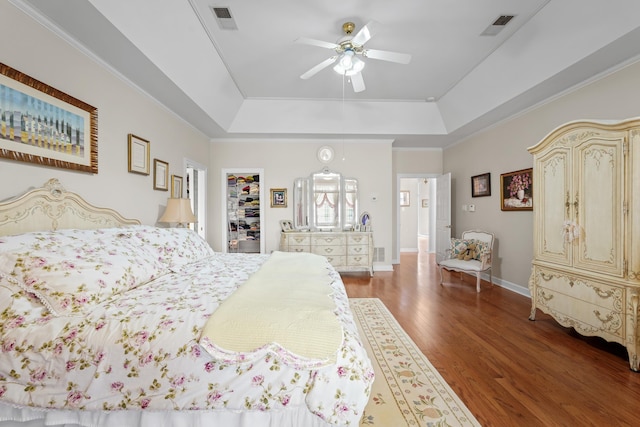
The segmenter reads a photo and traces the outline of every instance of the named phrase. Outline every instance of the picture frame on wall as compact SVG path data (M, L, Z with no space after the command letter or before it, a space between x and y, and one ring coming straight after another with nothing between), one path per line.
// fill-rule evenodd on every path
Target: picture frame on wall
M0 109L3 113L0 129L0 157L50 167L63 168L92 173L98 173L98 109L0 62Z
M287 208L287 188L270 188L271 201L270 208Z
M399 196L400 206L402 207L406 207L410 206L410 192L408 191L403 191L405 190L401 191L400 192L400 198Z
M533 169L529 168L512 172L501 174L501 211L528 211L533 210Z
M132 134L128 134L128 172L146 175L150 175L150 143L149 141Z
M175 175L171 175L171 197L174 198L182 198L183 190L183 178L180 176Z
M154 190L168 191L169 179L169 164L166 162L158 159L154 159Z
M490 173L485 173L478 175L471 177L471 185L472 197L481 197L490 196L491 192Z

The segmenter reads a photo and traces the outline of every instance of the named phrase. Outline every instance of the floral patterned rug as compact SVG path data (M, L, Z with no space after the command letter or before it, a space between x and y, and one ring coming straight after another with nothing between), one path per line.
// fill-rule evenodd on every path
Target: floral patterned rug
M376 376L369 402L359 426L381 426L385 427L420 426L481 426L475 418L402 328L381 301L376 298L350 298L350 305L367 351L372 361Z

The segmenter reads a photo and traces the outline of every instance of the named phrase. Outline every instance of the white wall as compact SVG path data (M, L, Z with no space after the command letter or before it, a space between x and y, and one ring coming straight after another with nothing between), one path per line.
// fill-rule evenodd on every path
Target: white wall
M385 247L386 261L377 267L385 269L384 264L391 264L391 253L393 224L392 219L393 194L392 187L391 141L351 141L339 142L328 140L254 140L225 140L215 141L211 149L210 162L212 173L209 174L210 203L209 210L211 222L214 226L209 228L208 240L216 250L221 250L222 231L217 224L221 224L223 208L219 202L221 196L220 169L264 168L264 176L262 184L267 198L271 188L286 188L289 201L287 208L272 208L265 203L265 215L261 237L266 240L266 253L279 249L280 219L293 220L292 188L294 180L299 177L306 177L313 173L321 170L325 165L317 159L316 154L319 147L329 145L334 149L335 159L327 165L330 170L341 173L346 177L356 178L359 182L359 200L360 212L368 211L371 215L374 238L374 247ZM372 201L375 194L377 201Z
M151 159L158 158L169 163L170 174L184 176L183 158L188 157L203 163L208 162L209 142L204 136L149 97L127 84L72 46L22 13L8 2L1 1L0 14L3 23L0 27L0 39L5 41L2 45L1 61L7 65L98 108L98 175L56 168L38 166L34 164L0 159L0 201L22 193L30 188L42 186L49 178L58 178L67 189L79 193L91 203L116 209L125 216L139 219L146 224L155 224L166 203L169 192L154 190L152 176L129 173L127 163L127 135L131 133L151 141Z
M635 63L609 76L569 93L516 118L507 121L446 150L444 154L444 172L452 172L452 200L453 234L458 235L466 229L482 229L495 233L497 255L494 259L494 275L501 279L506 287L513 287L516 291L528 294L527 288L533 254L532 230L533 213L529 211L500 211L500 174L532 167L533 161L526 148L536 144L555 128L569 121L585 119L619 120L640 115L640 63ZM491 173L491 197L471 198L470 177L487 172ZM462 212L461 205L472 203L476 205L476 212Z

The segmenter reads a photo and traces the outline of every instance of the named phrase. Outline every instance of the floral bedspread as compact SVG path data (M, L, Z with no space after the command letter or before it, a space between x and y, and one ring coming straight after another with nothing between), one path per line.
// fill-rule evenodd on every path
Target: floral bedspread
M337 425L357 425L368 399L373 378L373 369L357 333L343 285L337 272L331 271L338 316L343 326L344 339L335 364L313 370L306 370L283 364L273 353L247 364L228 364L212 358L198 343L203 326L216 307L246 280L269 256L263 255L213 253L205 243L190 241L186 245L178 235L165 236L163 229L140 226L124 236L113 231L124 242L120 248L111 247L110 233L101 235L100 246L87 239L87 231L76 232L61 246L59 233L45 233L18 243L0 236L0 401L9 405L59 409L115 411L125 409L154 410L254 410L267 411L303 405L326 422ZM55 263L56 255L48 259L43 248L62 254L75 244L104 249L111 257L138 251L140 241L144 244L145 274L130 266L117 271L128 280L115 280L107 274L96 279L100 293L92 291L92 284L73 277L73 259ZM93 253L90 263L81 253L77 264L101 270L110 270L101 255ZM58 293L52 279L68 278ZM128 261L138 265L135 256ZM79 289L74 294L71 283ZM31 275L37 269L41 274Z

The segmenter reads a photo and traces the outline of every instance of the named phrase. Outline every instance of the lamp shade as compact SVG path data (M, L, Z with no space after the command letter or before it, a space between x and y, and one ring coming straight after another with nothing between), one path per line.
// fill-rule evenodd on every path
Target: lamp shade
M191 208L190 199L182 198L169 198L167 201L167 205L165 210L158 222L184 224L196 222L197 219L193 213Z

